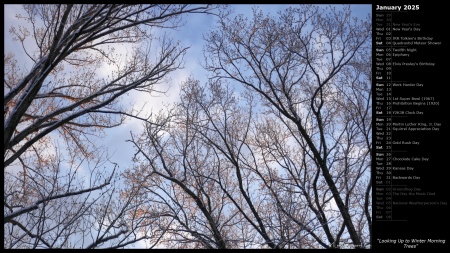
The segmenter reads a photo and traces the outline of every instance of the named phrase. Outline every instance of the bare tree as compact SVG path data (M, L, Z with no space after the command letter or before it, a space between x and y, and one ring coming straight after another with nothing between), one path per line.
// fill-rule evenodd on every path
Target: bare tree
M304 199L321 226L323 236L311 234L319 244L325 247L341 247L341 243L359 248L370 246L370 207L370 127L371 123L370 70L370 59L363 55L370 55L371 29L370 20L357 22L351 15L350 7L338 8L332 6L325 8L309 5L305 5L297 8L290 8L276 19L255 11L253 18L250 22L241 16L232 19L225 16L221 20L218 29L210 34L207 39L207 68L213 72L215 78L228 80L241 84L250 91L258 95L270 114L289 130L298 148L296 156L300 156L298 164L278 147L278 154L270 154L273 145L277 145L273 135L265 142L258 143L278 164L287 171L287 178L279 178L285 185L288 181ZM335 203L337 213L332 207ZM268 168L269 163L264 162Z
M181 60L187 48L183 48L166 36L157 37L152 29L167 28L171 29L181 26L182 16L191 13L206 13L212 9L207 5L173 5L169 4L127 5L81 5L23 5L26 16L18 16L28 22L23 26L12 27L9 31L29 58L17 60L11 51L4 55L5 70L4 87L4 200L5 248L28 247L32 248L77 247L95 248L109 243L109 247L122 247L130 243L147 238L149 233L136 234L136 229L142 229L139 218L125 226L120 220L135 216L136 208L135 194L127 193L128 199L120 203L115 202L119 186L114 186L115 178L114 165L107 160L108 155L100 150L105 148L95 144L95 138L101 137L105 128L111 128L122 124L127 116L143 119L121 104L120 97L132 91L153 93L155 84L165 81L169 73L181 67ZM128 54L124 55L117 52L120 44L134 45ZM31 70L21 69L27 59L32 65ZM107 75L100 72L105 66L109 69ZM98 214L97 226L92 226ZM155 232L156 237L162 235Z
M154 86L180 66L185 49L163 36L155 54L151 27L176 28L184 13L209 12L210 6L164 5L25 5L31 29L20 27L11 30L34 65L30 72L21 71L12 54L5 54L4 153L5 196L4 200L5 248L121 248L137 242L146 243L147 247L190 248L365 248L371 246L371 97L370 22L353 20L349 7L338 8L307 5L288 9L276 17L266 16L256 10L251 21L239 16L232 18L226 14L221 16L217 28L206 37L205 66L213 76L205 85L191 77L182 85L180 102L155 117L143 118L124 107L119 99L130 91L155 92ZM135 164L122 174L118 165L111 162L105 148L95 144L93 138L102 134L102 129L121 125L126 115L145 120L145 132L130 137L136 149ZM115 46L121 42L138 45L129 56L116 55ZM112 70L106 78L98 73L106 63ZM29 37L36 46L30 50L27 45Z
M191 77L183 84L180 103L165 115L157 117L158 124L149 124L142 136L131 139L137 148L137 166L128 172L127 178L147 185L142 193L159 200L161 210L167 210L174 222L172 236L164 237L169 247L219 247L221 239L227 248L366 248L371 246L371 190L370 177L371 155L371 95L370 22L353 20L349 6L337 9L333 7L326 8L308 5L288 9L276 18L255 11L251 21L239 16L233 19L226 15L222 16L216 30L207 35L206 66L212 73L212 79L204 86ZM213 206L227 211L219 214Z
M233 236L236 210L229 209L226 194L217 190L217 176L214 167L217 162L212 148L204 145L198 131L192 126L200 121L200 113L196 96L201 96L197 80L192 80L182 87L181 102L174 108L165 114L161 112L155 120L156 124L148 123L146 127L147 131L138 138L133 137L131 141L137 148L136 159L137 163L136 168L129 170L126 176L131 182L139 182L134 185L141 189L141 193L151 199L152 208L143 207L147 210L164 210L165 214L161 218L169 220L171 224L162 242L166 247L183 248L227 248L235 242L229 236Z

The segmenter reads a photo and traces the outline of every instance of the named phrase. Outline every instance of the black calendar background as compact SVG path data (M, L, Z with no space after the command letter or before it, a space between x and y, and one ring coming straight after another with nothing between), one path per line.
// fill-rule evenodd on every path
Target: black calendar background
M399 114L391 114L391 121L401 126L413 123L425 123L427 127L434 127L439 130L409 131L390 131L391 138L394 143L414 141L420 145L392 145L391 152L387 152L385 145L376 147L376 129L375 124L377 117L386 119L386 114L380 115L376 113L378 107L373 104L373 139L374 153L372 171L373 187L373 250L390 248L401 249L441 249L448 248L449 211L448 204L449 181L447 177L448 165L448 109L447 88L450 84L447 77L449 72L447 55L448 47L446 22L449 14L445 7L436 3L404 3L384 1L372 4L373 32L372 56L373 62L373 92L374 104L377 100L376 93L377 82L384 94L389 94L380 111L387 111L387 101L391 101L391 111ZM391 167L414 167L413 171L393 171L392 176L412 176L417 179L391 180L393 187L381 187L386 181L376 180L376 166L375 161L377 153L390 153L391 158L428 158L428 161L393 161ZM392 196L391 203L408 202L435 203L431 205L392 204L389 208L385 199L376 198L376 188L421 189L418 194ZM400 98L410 98L417 97L433 99L431 105L414 106L393 104ZM383 62L377 56L377 51L384 61L392 61L389 75L390 81L386 79L386 65L377 69L377 63ZM420 40L424 37L425 45L414 44L402 46L402 42L408 43L412 37ZM403 87L403 83L423 84L423 87ZM382 10L386 6L401 6L401 10ZM381 202L383 210L377 217L377 207ZM390 46L390 60L386 56L386 49ZM386 218L386 208L391 210L389 219ZM385 29L377 33L382 23ZM424 112L420 115L410 113L418 111ZM394 51L400 52L399 56L393 56ZM420 31L411 31L415 27L420 28ZM414 62L417 66L407 65ZM375 42L382 41L382 45ZM409 194L407 190L402 193ZM389 40L390 45L385 45ZM390 92L385 92L388 87Z

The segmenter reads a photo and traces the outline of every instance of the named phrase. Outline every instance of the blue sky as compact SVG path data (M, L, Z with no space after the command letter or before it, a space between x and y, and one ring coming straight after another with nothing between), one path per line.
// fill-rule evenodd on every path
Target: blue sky
M145 110L156 112L178 99L179 85L191 75L203 83L207 80L207 72L202 68L200 64L203 59L203 48L204 44L203 35L214 27L217 17L210 15L205 15L191 14L184 17L185 25L175 30L165 30L173 39L180 41L182 47L190 47L186 53L184 60L184 68L176 71L171 74L171 82L164 85L163 89L168 89L167 94L163 95L151 96L147 94L138 94L134 93L124 99L127 103L135 102L138 109L146 102ZM130 165L134 149L131 143L125 141L130 138L130 131L136 134L142 129L142 123L133 119L126 122L127 124L111 129L107 130L105 138L101 140L105 146L109 147L109 154L115 153L111 160L118 163L122 169ZM26 57L19 43L12 40L8 31L12 24L18 24L15 15L21 12L21 5L4 5L4 52L14 51L18 59L24 59ZM292 5L282 4L239 4L230 6L234 11L235 15L242 14L251 17L253 12L253 8L257 7L265 13L269 13L275 16L277 12L282 11ZM366 18L371 12L371 4L359 5L352 5L352 12L360 19ZM25 68L30 69L31 65L30 61L22 63Z
M184 68L176 71L171 76L171 81L170 86L164 85L169 88L167 94L158 97L142 94L136 95L134 93L125 100L136 102L139 107L147 101L146 110L156 112L178 99L179 85L191 75L203 83L207 80L207 72L202 68L200 64L203 59L203 48L204 44L203 35L209 31L214 25L217 17L210 15L200 15L189 15L184 18L186 24L175 31L167 31L172 38L180 41L182 47L190 47L187 52L184 58ZM129 120L126 124L106 131L106 137L101 140L102 144L109 148L109 153L114 155L111 160L119 164L121 169L131 166L134 149L132 144L126 141L130 136L130 132L137 134L142 130L142 123L135 120ZM15 16L20 10L21 7L17 5L4 5L4 53L14 51L18 59L24 59L25 56L18 42L12 41L8 31L11 25L17 24L17 20ZM235 8L235 14L243 14L251 18L252 14L252 8L257 6L265 13L270 13L274 15L279 12L290 6L282 4L265 4L261 5L247 4L240 5L231 5L230 8ZM352 12L360 19L366 18L371 12L371 5L352 5ZM23 62L23 66L30 69L32 64L28 61L28 63Z
M154 111L158 111L160 107L164 107L163 102L176 101L178 96L179 86L190 75L204 82L206 81L208 73L201 67L200 63L203 59L203 54L202 50L204 45L203 34L207 33L214 25L216 17L209 15L190 15L185 18L186 24L177 31L170 31L170 33L175 39L180 41L182 46L190 46L184 58L185 68L177 71L172 75L172 80L168 93L168 97L163 96L159 98L149 97L150 103ZM124 143L124 139L129 139L129 135L130 130L136 128L138 123L134 121L133 126L122 126L116 129L111 130L111 136L105 139L107 145L114 149L117 147L123 147L122 151L116 153L114 157L126 162L130 162L133 149L131 143ZM244 14L251 18L252 12L252 8L257 7L266 13L271 13L275 16L278 11L281 11L290 6L283 4L264 4L260 5L246 4L240 5L231 5L230 7L235 9L235 14ZM371 11L371 5L352 5L352 12L359 18L365 18Z

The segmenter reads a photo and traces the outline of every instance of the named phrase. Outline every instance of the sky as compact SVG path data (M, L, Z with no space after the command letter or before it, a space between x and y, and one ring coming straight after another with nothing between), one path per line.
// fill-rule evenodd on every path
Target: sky
M202 50L204 45L203 34L207 33L213 26L216 18L210 15L190 15L185 18L186 24L177 31L172 31L171 34L175 39L180 40L182 45L190 47L184 58L186 68L175 71L172 76L172 81L167 96L153 97L142 95L141 99L148 98L148 106L152 107L154 111L158 111L160 107L164 107L164 103L176 101L178 99L179 85L191 75L200 80L206 81L207 72L201 67L200 62L203 58L203 54ZM120 153L116 151L115 158L126 163L130 163L133 150L131 142L124 143L124 140L129 139L131 130L140 128L140 123L134 120L130 125L126 125L110 130L111 134L105 139L105 143L110 147L121 147ZM232 5L231 7L235 9L235 14L244 14L251 18L252 12L252 8L256 6L261 9L264 13L273 13L274 16L278 11L286 9L290 5L282 4L264 4L260 5L246 4L240 5ZM351 10L360 18L365 18L371 11L371 5L354 5ZM143 100L135 102L143 102Z
M152 107L154 111L158 111L160 108L164 107L165 103L176 101L178 99L179 85L191 75L200 80L206 80L207 72L201 67L200 62L203 58L203 54L202 50L204 45L203 37L202 35L208 32L214 24L216 19L214 16L198 15L190 15L185 19L186 24L177 31L171 31L171 35L176 39L180 40L182 45L190 47L184 58L185 64L185 68L176 71L172 74L170 88L167 93L158 97L152 97L141 94L140 99L136 101L139 105L146 98L148 99L147 103L147 107ZM137 120L132 120L130 125L126 125L110 130L111 134L105 140L106 145L110 147L121 147L121 150L115 154L114 158L126 163L130 163L133 150L131 142L124 143L123 141L130 138L130 130L136 132L132 129L139 129L141 125ZM232 5L236 14L243 14L251 16L252 12L252 8L256 6L266 13L270 12L274 14L288 7L289 5L263 4L265 5ZM354 13L360 13L359 17L366 17L371 10L371 5L357 5L353 7Z
M156 112L173 102L177 101L180 84L184 81L191 75L202 82L206 82L207 72L199 65L203 58L203 48L204 44L203 35L209 31L214 25L217 18L211 15L189 15L184 18L186 24L178 29L178 31L169 31L172 38L180 41L182 46L189 46L184 59L185 68L177 70L171 74L171 82L167 94L157 97L144 94L135 94L125 99L136 103L136 108L147 102L146 109ZM109 147L109 153L113 154L112 161L118 163L121 169L131 166L132 158L134 152L133 144L125 141L130 139L130 132L137 134L142 130L142 123L134 119L128 121L123 125L106 131L106 137L101 140L102 144ZM11 25L17 24L17 20L14 16L21 11L20 5L4 5L4 53L11 51L15 51L18 59L25 56L18 43L12 41L8 31ZM258 6L265 13L269 12L274 15L279 11L285 10L289 5L279 4L265 4L261 5L249 4L242 4L229 6L234 9L236 14L242 14L246 15L250 18L252 14L252 8ZM352 12L359 18L365 18L371 11L371 5L352 5ZM145 245L138 244L137 247ZM31 65L26 67L30 69ZM168 84L164 84L166 88Z
M194 15L190 14L184 18L185 24L176 31L168 31L171 37L180 41L182 46L186 46L190 47L187 51L184 60L184 68L176 71L171 74L171 80L170 84L165 84L164 89L169 88L166 94L160 94L152 96L141 93L126 99L135 102L137 109L146 102L146 108L156 111L177 100L180 84L184 81L191 75L200 80L206 80L207 72L202 68L200 64L203 58L203 48L204 44L203 35L207 33L214 25L217 18L212 15ZM137 134L142 124L136 120L129 120L127 124L109 130L103 141L106 146L110 147L110 153L114 151L114 160L120 164L127 164L131 162L131 158L133 151L132 144L124 141L130 138L130 131ZM16 14L22 11L20 5L4 5L4 49L5 53L12 50L16 53L18 59L25 56L20 47L17 47L18 43L11 40L9 29L13 24L17 24ZM251 16L253 8L257 7L265 13L270 13L274 15L290 6L286 4L241 4L229 6L234 9L236 15L241 14ZM371 5L362 4L352 6L353 13L360 18L365 18L371 11ZM31 68L31 66L26 67Z

